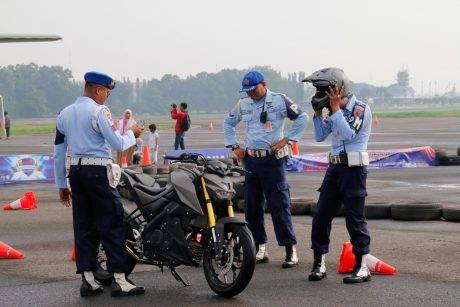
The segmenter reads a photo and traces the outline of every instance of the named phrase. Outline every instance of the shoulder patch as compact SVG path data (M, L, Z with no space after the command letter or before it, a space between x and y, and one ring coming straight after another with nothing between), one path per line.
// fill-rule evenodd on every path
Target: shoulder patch
M353 116L356 117L360 117L362 118L364 114L365 109L366 108L360 105L356 105L354 108L353 112Z
M229 117L233 117L237 115L240 115L241 113L241 108L240 106L241 102L240 99L229 113Z
M365 111L366 106L365 104L356 102L353 108L352 115L349 122L351 128L354 129L357 133L361 129L363 122Z
M292 99L285 95L282 95L282 97L285 103L286 107L287 117L292 120L296 119L302 112L298 104L295 103Z

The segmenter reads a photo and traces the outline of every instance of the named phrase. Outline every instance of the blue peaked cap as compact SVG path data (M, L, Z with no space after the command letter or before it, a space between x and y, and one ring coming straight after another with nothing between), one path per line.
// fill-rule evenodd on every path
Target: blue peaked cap
M110 90L114 89L115 85L115 82L111 77L106 74L98 72L90 71L92 72L88 72L84 75L84 79L86 83L87 82L98 84L106 87L110 89Z
M246 73L243 79L242 84L242 88L239 92L247 92L252 90L259 84L263 81L264 81L264 77L260 72L256 71L251 71L247 73Z

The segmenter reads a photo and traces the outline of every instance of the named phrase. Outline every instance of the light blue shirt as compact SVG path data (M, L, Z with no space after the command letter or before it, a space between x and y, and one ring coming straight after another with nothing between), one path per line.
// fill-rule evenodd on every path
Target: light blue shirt
M271 92L268 88L266 96L257 102L248 97L243 98L239 100L234 108L226 117L223 124L225 143L226 146L234 145L238 143L236 139L236 126L242 120L245 124L245 130L246 134L245 145L247 149L254 149L269 150L271 145L284 137L284 125L286 117L294 121L287 134L287 139L295 141L299 140L302 132L306 126L309 118L307 114L300 109L290 98L283 94ZM260 115L263 109L267 112L267 120L269 123L264 125L260 121Z
M353 152L362 152L367 151L367 147L372 125L372 116L370 108L367 105L356 99L355 95L351 95L345 108L341 109L330 116L322 116L314 117L313 121L315 129L315 138L317 142L323 141L332 133L331 150L331 155L338 155L340 151Z
M120 134L113 122L110 111L107 106L97 104L94 100L88 97L78 97L72 105L68 106L61 111L57 118L56 125L56 137L54 155L55 177L56 184L58 188L67 188L65 161L66 156L77 157L89 157L112 158L111 147L120 152L136 144L134 133L130 129L123 135Z

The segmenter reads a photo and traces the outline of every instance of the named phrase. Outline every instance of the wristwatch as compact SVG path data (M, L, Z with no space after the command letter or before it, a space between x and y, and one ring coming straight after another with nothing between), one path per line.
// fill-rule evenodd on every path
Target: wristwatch
M240 147L239 144L235 144L231 146L231 150L233 151Z

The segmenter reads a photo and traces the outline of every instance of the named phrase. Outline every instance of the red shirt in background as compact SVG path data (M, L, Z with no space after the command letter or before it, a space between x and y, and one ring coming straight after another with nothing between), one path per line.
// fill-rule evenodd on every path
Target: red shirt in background
M186 117L186 113L181 111L180 109L178 112L177 108L172 108L171 111L171 117L172 119L176 119L175 132L177 134L185 132L182 130L181 123Z

